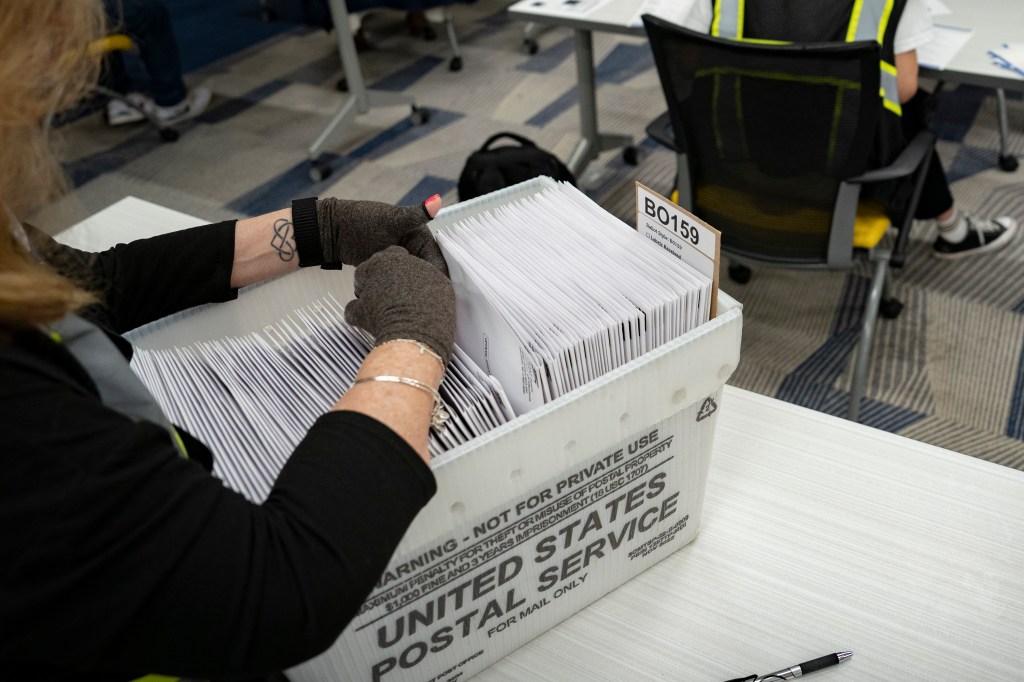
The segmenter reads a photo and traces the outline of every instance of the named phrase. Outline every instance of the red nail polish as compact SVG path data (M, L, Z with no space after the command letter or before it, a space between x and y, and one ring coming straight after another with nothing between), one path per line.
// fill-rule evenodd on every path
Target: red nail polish
M422 204L423 209L425 213L432 220L433 216L429 207L432 204L436 202L440 202L440 194L436 194L431 197L425 200Z

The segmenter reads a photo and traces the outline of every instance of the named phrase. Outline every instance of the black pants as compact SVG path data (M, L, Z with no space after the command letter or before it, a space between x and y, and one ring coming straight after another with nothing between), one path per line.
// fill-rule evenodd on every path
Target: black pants
M953 206L953 198L950 191L949 184L937 153L933 147L931 154L931 158L915 214L915 218L923 220L935 218ZM928 128L930 94L922 90L918 90L914 97L902 105L902 113L901 122L905 139L909 141L920 131Z
M182 102L188 94L183 78L177 43L173 33L170 14L163 0L105 0L105 5L111 25L114 31L128 34L138 46L139 55L151 80L150 87L155 103L160 106L170 106ZM129 76L120 53L116 52L109 54L107 65L107 79L111 88L124 94L136 89Z

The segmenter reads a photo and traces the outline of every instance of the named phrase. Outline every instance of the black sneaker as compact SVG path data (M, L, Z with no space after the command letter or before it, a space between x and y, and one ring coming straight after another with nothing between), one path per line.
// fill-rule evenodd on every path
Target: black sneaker
M969 216L965 216L968 232L965 238L959 242L950 242L939 236L936 240L933 247L933 254L938 258L952 260L979 254L993 252L1006 246L1012 239L1017 227L1017 222L1013 217L1004 216L989 220L980 221Z

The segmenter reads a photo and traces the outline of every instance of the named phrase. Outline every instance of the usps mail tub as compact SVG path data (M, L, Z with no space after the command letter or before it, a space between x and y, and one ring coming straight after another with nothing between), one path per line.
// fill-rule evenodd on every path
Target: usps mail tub
M329 651L288 673L297 682L348 680L451 682L468 678L693 540L698 531L722 387L739 362L742 307L728 295L718 294L718 317L685 335L433 461L439 492L413 523L384 574L352 623Z
M366 603L336 643L324 654L287 672L294 682L361 680L451 682L468 678L693 540L698 531L722 388L739 361L742 319L741 304L720 292L717 318L641 357L432 461L439 491L413 523ZM351 269L339 274L309 269L243 293L239 299L142 329L132 338L141 347L158 348L245 333L275 321L329 291L343 301L351 297ZM474 207L460 204L452 208L462 213Z

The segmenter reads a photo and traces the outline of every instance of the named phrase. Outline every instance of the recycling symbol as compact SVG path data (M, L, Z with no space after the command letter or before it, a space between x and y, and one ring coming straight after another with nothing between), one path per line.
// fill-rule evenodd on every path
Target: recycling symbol
M711 416L717 409L717 405L711 397L707 397L703 402L697 416L696 421L699 422L706 418Z

